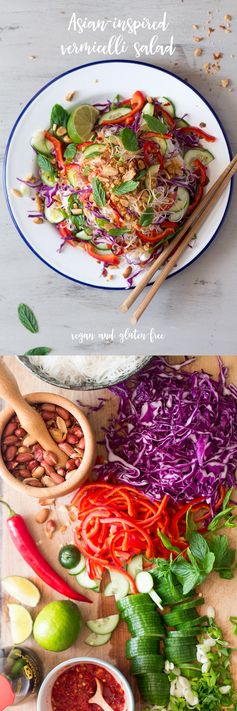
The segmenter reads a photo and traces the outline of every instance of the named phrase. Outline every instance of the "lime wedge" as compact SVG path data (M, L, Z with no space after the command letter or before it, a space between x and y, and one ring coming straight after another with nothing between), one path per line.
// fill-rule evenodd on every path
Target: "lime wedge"
M30 614L27 609L22 606L18 604L8 604L8 607L10 620L12 639L13 644L20 644L24 642L31 635L33 626L33 622Z
M69 136L73 142L78 143L87 141L90 137L92 132L93 127L99 115L99 111L94 107L90 105L80 105L75 108L70 115L67 125L67 131Z
M40 593L37 587L30 581L28 579L21 576L8 576L2 580L3 589L6 592L17 600L23 605L31 607L35 607L38 603L40 599Z

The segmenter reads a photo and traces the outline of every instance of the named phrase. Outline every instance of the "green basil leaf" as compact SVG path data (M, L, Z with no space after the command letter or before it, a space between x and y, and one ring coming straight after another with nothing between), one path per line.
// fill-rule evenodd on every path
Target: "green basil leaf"
M159 119L153 116L147 115L149 114L144 114L143 116L150 130L155 132L164 134L168 132L167 126Z
M42 154L38 153L37 156L37 161L40 168L40 169L46 173L50 176L53 176L55 173L54 169L50 161Z
M27 356L42 355L46 355L51 352L52 349L48 347L37 347L27 351L24 355Z
M98 178L94 177L92 181L93 197L98 207L103 207L106 203L106 196L105 191L102 184Z
M18 315L19 319L23 326L33 333L37 333L39 330L38 324L35 316L33 312L30 307L23 303L20 303L18 307Z
M172 565L172 570L180 583L182 584L183 588L183 592L185 595L189 592L198 584L199 578L199 574L195 571L193 569L192 565L183 559L177 558Z
M64 160L67 162L71 162L73 158L74 158L77 151L77 148L75 144L71 143L72 144L68 144L65 151L64 152Z
M124 235L126 233L127 235L128 230L124 228L113 228L109 230L109 235L117 237L116 236Z
M69 116L67 111L60 105L59 104L55 104L52 109L51 113L51 117L50 122L51 120L51 125L52 127L55 123L57 126L62 126L66 127L67 125L68 120Z
M120 137L124 147L127 151L134 152L138 150L139 146L137 136L135 132L130 128L126 127L122 129L120 133Z
M148 206L145 210L140 217L140 221L139 222L140 226L144 226L145 227L149 226L152 222L154 217L154 212L153 208Z
M133 191L137 188L139 183L137 181L131 180L129 181L127 181L115 187L114 187L112 192L117 195L122 195Z

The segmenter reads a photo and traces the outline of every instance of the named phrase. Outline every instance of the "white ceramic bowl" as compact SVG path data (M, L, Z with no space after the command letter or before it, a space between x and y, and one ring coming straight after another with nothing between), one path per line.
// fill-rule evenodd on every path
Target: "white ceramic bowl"
M134 711L134 699L131 688L127 680L121 672L114 666L108 662L97 658L89 657L76 657L69 660L67 660L59 664L50 671L43 682L40 688L37 700L37 711L52 711L51 698L52 689L55 682L59 675L66 669L71 667L76 664L85 662L98 665L103 668L107 669L115 678L117 682L121 685L125 693L126 703L126 711Z

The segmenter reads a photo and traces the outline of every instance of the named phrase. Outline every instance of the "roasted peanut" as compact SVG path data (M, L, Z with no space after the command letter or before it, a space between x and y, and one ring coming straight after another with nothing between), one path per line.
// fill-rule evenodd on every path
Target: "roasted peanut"
M43 508L36 514L35 519L36 522L41 524L45 523L49 515L50 511L51 510L47 508Z

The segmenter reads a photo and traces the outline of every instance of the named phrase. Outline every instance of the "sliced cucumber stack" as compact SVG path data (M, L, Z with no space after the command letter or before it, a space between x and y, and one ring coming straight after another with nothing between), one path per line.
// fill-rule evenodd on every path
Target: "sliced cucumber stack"
M52 223L56 224L61 222L65 219L66 215L66 211L62 209L55 206L55 204L53 204L49 207L45 207L44 211L46 219L51 223Z
M132 659L131 666L131 670L132 674L137 675L143 674L149 672L163 671L164 665L164 659L162 655L154 654L147 654L143 655L139 655Z
M122 117L129 113L130 113L131 109L130 107L122 107L122 106L104 113L102 117L100 118L99 122L100 126L107 122L109 122L113 123L114 119L117 119Z
M99 618L95 620L87 620L86 624L90 630L96 634L103 635L111 634L114 631L118 624L120 619L119 614L115 614L103 618Z
M189 192L186 188L178 187L177 193L176 195L176 199L169 212L169 220L173 222L177 222L182 219L186 212L189 206L190 200Z
M170 686L168 678L166 674L161 672L151 672L138 676L138 685L143 699L151 704L161 706L165 706L168 704L170 693Z
M206 166L213 160L214 160L214 156L209 150L202 148L192 148L194 149L190 149L185 153L184 157L184 161L187 168L192 169L194 164L194 161L198 159L202 163Z
M159 656L159 649L160 645L159 640L154 637L150 637L146 636L147 637L133 637L126 642L126 655L127 659L131 659L135 658L140 655L153 655Z
M159 102L163 107L168 114L173 118L174 118L176 113L174 104L169 98L165 97L159 97Z
M122 613L127 611L131 614L137 611L142 610L146 607L150 609L150 610L154 610L154 604L149 595L144 593L145 594L132 594L119 600L117 603L118 610Z
M178 605L175 609L168 613L164 614L163 618L166 625L172 627L181 624L182 626L185 622L196 619L197 614L195 608L187 609L180 609Z

